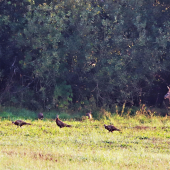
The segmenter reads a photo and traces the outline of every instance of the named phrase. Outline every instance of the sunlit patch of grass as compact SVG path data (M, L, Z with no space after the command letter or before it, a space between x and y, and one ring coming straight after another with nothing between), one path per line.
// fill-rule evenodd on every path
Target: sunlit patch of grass
M23 118L22 120L33 124L29 126L18 127L12 124L11 120L15 120L19 117L14 117L0 120L0 169L42 169L65 169L63 170L72 169L89 169L96 169L100 170L111 169L166 169L170 168L170 152L169 148L170 144L170 122L168 118L154 116L151 118L144 115L137 115L132 117L128 116L122 117L118 115L112 115L105 119L88 121L90 120L76 121L73 119L65 119L60 115L61 118L65 123L73 125L71 128L60 128L57 126L54 118L42 120L36 120ZM122 133L117 131L110 133L104 128L103 124L112 124L118 128L121 129Z

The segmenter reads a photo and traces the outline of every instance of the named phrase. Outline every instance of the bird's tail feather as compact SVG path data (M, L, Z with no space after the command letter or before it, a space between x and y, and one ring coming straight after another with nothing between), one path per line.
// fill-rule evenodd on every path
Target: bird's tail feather
M73 127L70 125L66 125L66 127Z

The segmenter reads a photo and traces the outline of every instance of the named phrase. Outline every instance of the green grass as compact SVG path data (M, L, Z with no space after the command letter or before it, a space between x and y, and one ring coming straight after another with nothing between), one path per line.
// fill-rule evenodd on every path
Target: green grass
M56 124L54 119L37 120L22 118L26 121L32 124L32 125L19 128L11 123L11 120L15 120L15 115L9 114L13 118L1 119L0 122L0 169L21 170L30 170L34 169L39 170L86 170L84 169L91 170L124 169L141 169L166 170L170 169L170 122L169 118L161 117L155 117L149 118L143 115L137 115L133 117L121 117L117 115L114 115L109 118L105 118L101 120L96 120L90 121L86 120L82 121L68 120L63 121L74 126L71 128L64 128L60 129ZM104 128L103 124L110 124L110 123L114 124L117 128L121 128L122 132L116 132L110 133Z

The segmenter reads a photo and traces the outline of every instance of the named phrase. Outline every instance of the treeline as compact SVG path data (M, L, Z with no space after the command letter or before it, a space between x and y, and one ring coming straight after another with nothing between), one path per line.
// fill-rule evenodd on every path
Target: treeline
M142 103L149 105L160 105L167 90L166 86L170 84L170 0L66 0L19 0L21 1L13 0L9 1L3 0L0 3L0 105L22 107L35 110L46 109L56 109L60 110L67 109L77 110L86 109L93 109L102 107L111 109L117 105L126 104L130 106Z

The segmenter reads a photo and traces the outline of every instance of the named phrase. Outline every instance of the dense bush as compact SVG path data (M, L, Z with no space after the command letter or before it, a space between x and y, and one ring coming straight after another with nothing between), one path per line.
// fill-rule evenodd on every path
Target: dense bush
M170 64L169 49L170 34L169 36L170 24L169 20L170 12L170 3L166 1L142 0L122 0L118 1L110 0L88 1L80 0L46 1L22 1L18 2L12 1L0 1L0 26L1 30L0 37L1 41L0 46L0 104L3 105L28 108L34 110L39 109L56 109L60 110L71 109L76 110L97 108L100 107L113 109L114 104L122 105L126 103L131 106L143 103L150 105L160 105L163 100L163 96L167 91L166 86L170 84L169 76Z

